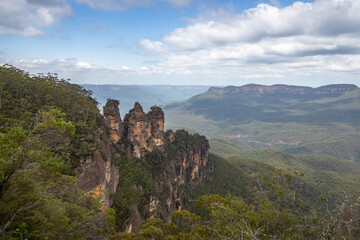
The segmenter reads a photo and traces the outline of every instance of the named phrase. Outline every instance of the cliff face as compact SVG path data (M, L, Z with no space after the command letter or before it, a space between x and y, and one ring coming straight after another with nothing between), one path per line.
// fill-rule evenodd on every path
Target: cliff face
M104 115L106 119L104 125L99 126L97 132L90 133L86 136L83 136L82 141L86 142L90 142L92 155L80 160L80 165L75 171L79 180L78 183L78 187L100 199L104 209L109 208L112 204L110 196L116 192L119 180L119 170L113 163L114 154L117 155L111 143L116 143L124 136L124 126L120 116L119 107L119 102L115 100L109 100L103 108ZM106 127L109 133L107 134Z
M91 144L91 148L92 154L85 158L80 160L80 164L78 168L75 169L75 171L79 180L78 183L78 187L86 192L88 192L98 198L99 197L104 209L110 207L112 203L110 199L110 195L115 193L118 185L119 177L119 170L112 162L111 145L109 144L110 140L104 130L104 125L98 129L99 130L91 135L95 138L95 142ZM84 136L84 139L81 141L90 141L85 138L88 136ZM108 139L105 143L103 139Z
M168 185L170 189L169 195L167 199L167 207L166 211L171 212L175 210L180 210L188 205L189 199L191 198L191 194L198 186L202 185L207 181L212 179L213 177L214 166L212 162L209 162L209 144L206 138L197 134L193 135L184 130L177 130L175 133L170 130L166 131L166 150L170 161L166 172L164 175L164 185ZM182 191L184 186L187 186L190 192Z
M162 169L160 172L152 175L156 183L155 186L156 191L148 197L147 205L145 206L147 214L143 215L139 213L140 206L135 207L126 227L126 232L136 232L141 221L149 217L154 217L164 219L167 221L171 221L171 213L176 210L181 210L189 206L190 201L197 188L213 178L214 166L213 162L209 162L209 144L206 138L197 134L193 135L184 130L179 130L175 132L169 130L165 133L164 140L163 150L158 150L159 162L162 157ZM141 186L137 186L136 189L141 189ZM145 158L150 156L146 155Z
M209 152L209 144L206 138L197 134L193 135L184 130L179 130L174 133L170 130L166 131L167 149L176 147L176 151L169 157L172 159L171 164L172 162L171 168L174 178L174 183L181 184L190 183L194 185L199 185L212 178L213 166L208 166Z
M139 161L135 159L141 159L147 167L154 181L153 192L144 194L147 186L142 186L140 181L129 188L138 193L143 193L145 198L142 205L133 206L132 213L126 221L126 231L132 232L136 232L141 221L149 217L159 217L165 219L170 220L170 213L175 210L180 210L185 207L187 207L193 191L199 186L212 178L214 166L209 161L209 144L204 136L196 135L192 135L183 130L174 132L170 130L164 133L164 114L161 108L153 106L148 113L144 113L143 109L139 103L135 103L134 108L127 113L121 122L117 101L109 101L104 108L104 114L106 118L106 123L110 130L110 135L113 142L121 152L119 155L126 154L130 161ZM188 190L184 191L185 186Z

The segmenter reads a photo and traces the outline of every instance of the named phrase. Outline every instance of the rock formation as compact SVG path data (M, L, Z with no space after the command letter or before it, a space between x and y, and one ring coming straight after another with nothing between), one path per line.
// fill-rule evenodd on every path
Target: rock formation
M109 100L103 108L103 112L106 119L106 124L110 130L110 136L113 142L113 143L117 143L124 133L124 126L121 119L119 110L118 105L119 107L119 102L116 100Z
M209 162L209 149L210 147L207 139L203 136L196 134L192 135L184 130L177 130L175 133L169 129L166 133L166 148L170 160L166 174L169 174L163 178L168 180L166 183L170 189L169 195L167 201L167 211L171 212L175 210L180 210L188 205L189 200L191 196L191 193L179 190L182 186L187 185L192 192L197 187L204 184L207 180L211 180L213 177L214 166L212 162ZM174 149L172 153L170 149Z
M136 157L148 164L156 164L148 169L155 180L154 193L147 196L146 215L140 215L144 210L144 206L134 206L130 217L126 222L126 231L136 232L141 221L149 217L158 217L169 220L171 212L175 210L180 210L188 206L189 201L196 188L202 185L208 180L212 179L214 167L213 163L209 162L209 144L206 138L197 134L192 135L184 130L164 132L164 114L161 108L155 106L146 114L140 104L136 102L133 109L121 120L119 109L119 102L115 100L109 100L104 107L105 125L99 128L99 132L94 134L96 139L92 146L93 154L82 160L81 167L77 169L79 180L78 186L85 191L100 196L105 208L110 207L112 203L109 196L116 192L119 180L119 169L112 163L113 159L124 157L134 162ZM134 192L142 192L146 186L133 185ZM105 143L104 139L109 139ZM185 186L188 190L184 191Z
M150 110L148 114L147 114L150 121L151 129L151 133L155 147L159 147L163 145L164 145L164 114L161 108L156 106L152 106Z
M161 108L153 106L148 114L145 114L140 104L136 102L133 109L124 117L125 133L125 137L130 141L132 148L132 156L139 158L145 156L146 152L151 152L155 149L161 149L164 143L164 114Z
M109 100L103 108L103 112L106 119L106 124L108 127L110 132L110 136L113 143L117 143L122 138L128 139L131 144L131 156L139 158L144 156L147 152L151 152L155 149L163 150L164 140L164 114L161 108L154 106L151 109L148 114L145 114L141 105L137 101L134 106L134 107L124 118L124 123L121 119L120 113L118 107L120 103L116 100Z
M206 138L197 134L192 135L184 130L178 130L175 132L169 130L165 133L164 140L164 156L166 160L164 164L164 170L158 174L153 176L156 180L156 188L159 195L150 195L147 208L151 217L156 217L170 221L172 212L176 210L181 210L189 206L190 200L193 197L197 187L201 186L207 181L213 179L214 165L209 158L209 144ZM140 215L137 206L133 211L126 229L127 232L136 232L141 221L146 217ZM140 186L135 189L140 189Z

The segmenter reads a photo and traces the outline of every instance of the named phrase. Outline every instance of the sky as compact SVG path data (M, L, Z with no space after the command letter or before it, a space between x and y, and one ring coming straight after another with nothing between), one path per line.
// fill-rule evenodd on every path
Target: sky
M9 64L34 74L51 72L79 84L139 84L143 85L158 84L185 85L234 85L238 86L251 83L270 85L275 84L299 85L316 87L329 84L346 83L360 85L360 0L312 0L304 1L282 0L0 0L0 64Z

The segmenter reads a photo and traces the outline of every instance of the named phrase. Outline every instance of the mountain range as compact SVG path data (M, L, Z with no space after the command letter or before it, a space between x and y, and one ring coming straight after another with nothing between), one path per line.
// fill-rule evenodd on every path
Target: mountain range
M183 128L192 131L197 131L211 138L217 138L246 149L255 149L261 147L276 148L292 153L321 153L336 157L343 157L347 159L359 161L358 143L360 124L360 90L357 86L345 84L329 85L316 88L281 85L266 86L252 84L239 87L210 88L207 92L194 96L186 101L165 106L164 110L168 120L165 126L177 129ZM335 146L347 146L343 153L339 153Z

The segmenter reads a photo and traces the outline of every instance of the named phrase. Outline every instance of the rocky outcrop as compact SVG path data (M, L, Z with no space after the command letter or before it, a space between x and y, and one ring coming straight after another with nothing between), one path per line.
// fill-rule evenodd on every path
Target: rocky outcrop
M125 222L125 231L130 232L137 232L141 220L150 217L157 217L169 220L171 212L175 210L180 210L187 207L192 195L197 187L202 185L213 177L214 165L209 160L209 144L206 138L197 134L192 135L184 130L179 130L175 132L168 130L165 134L164 129L164 114L161 108L156 106L152 107L148 113L144 112L142 106L136 102L133 109L121 120L118 108L119 102L111 100L104 106L104 115L106 118L106 123L110 131L110 135L113 142L128 158L141 158L145 165L148 166L155 184L152 188L156 190L151 194L146 196L147 200L142 203L147 202L144 210L144 205L138 206L134 204L133 209L129 210L132 214ZM141 180L131 188L136 192L141 194L147 186L141 186ZM103 169L99 165L98 169Z
M122 122L119 110L119 101L115 100L109 100L103 108L103 113L106 119L106 124L108 127L110 131L110 136L113 143L117 143L122 137L124 133L124 126Z
M130 156L138 158L143 157L147 152L151 152L155 149L163 150L164 140L164 114L161 108L154 106L150 109L149 113L145 114L141 105L137 101L135 104L133 109L129 111L130 112L124 116L124 123L121 119L119 108L119 102L116 100L109 100L103 108L104 115L106 119L106 124L108 127L110 132L110 136L113 143L117 143L122 138L129 140L131 147Z
M140 104L136 102L133 109L124 117L125 133L125 137L130 141L132 149L132 156L139 158L145 156L146 152L151 152L155 149L163 149L164 141L164 114L161 108L155 106L151 108L150 112L147 114L145 114Z
M156 181L155 189L158 194L149 195L147 207L148 215L139 215L138 206L133 210L133 214L129 219L128 224L125 231L130 232L136 232L141 221L149 217L154 217L164 219L167 221L171 221L171 213L176 210L186 209L189 205L190 201L195 194L197 188L201 186L213 178L214 170L214 163L209 160L209 144L206 138L197 134L193 135L184 130L178 130L175 132L168 130L165 135L164 142L164 148L163 157L166 159L163 164L164 169L159 173L153 176ZM134 189L139 190L140 186Z
M130 194L141 195L141 201L131 204L128 217L124 222L124 230L128 232L136 232L141 221L149 217L157 217L170 220L171 211L185 209L189 204L190 200L197 188L213 178L214 165L209 160L209 144L206 138L197 134L190 134L184 130L164 132L164 114L161 108L155 106L146 114L140 104L136 102L133 109L121 120L119 109L119 102L115 100L109 100L104 107L105 124L99 127L98 131L83 137L83 141L91 142L92 154L81 160L80 166L76 171L79 179L78 186L85 191L101 199L104 209L112 205L110 196L118 190L118 183L123 179L119 175L119 167L121 170L121 162L116 166L112 163L118 159L126 159L126 161L137 161L147 167L141 171L148 171L152 178L150 189L148 181L143 187L141 179L130 183L134 185L128 190ZM86 138L95 136L95 141ZM125 178L125 182L130 180Z
M149 119L151 127L151 133L153 142L155 147L159 147L163 145L164 145L164 113L160 107L154 106L153 105L147 115Z
M179 184L190 183L193 185L200 185L204 183L208 180L212 178L213 166L208 167L209 153L209 149L210 147L208 141L205 137L198 134L193 135L184 130L178 130L174 133L170 129L166 134L166 138L168 147L177 149L176 153L171 156L172 160L171 162L172 166L173 178L174 182Z

